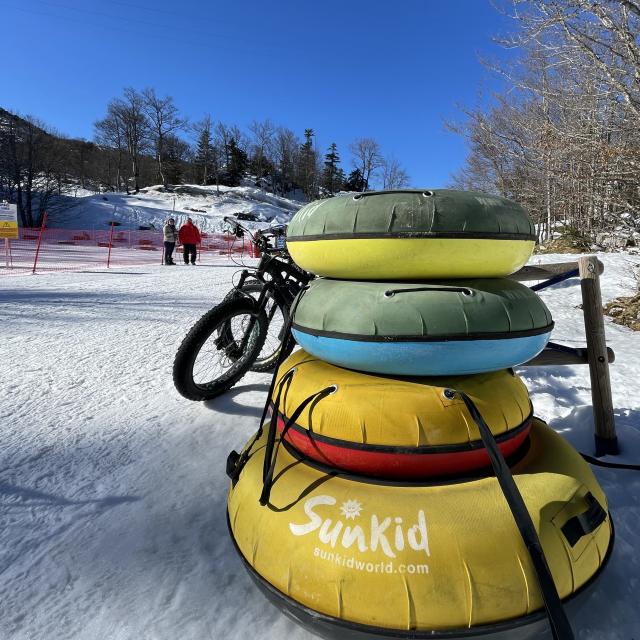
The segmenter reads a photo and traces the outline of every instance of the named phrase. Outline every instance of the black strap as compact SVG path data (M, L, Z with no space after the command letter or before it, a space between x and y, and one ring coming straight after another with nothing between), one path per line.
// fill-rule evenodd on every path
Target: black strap
M617 463L606 461L600 459L584 453L579 454L582 456L584 460L593 465L605 468L615 469L628 470L640 471L640 464L624 463Z
M550 286L552 286L561 282L578 276L579 274L579 269L574 269L563 273L559 274L548 279L544 281L529 287L533 291L539 291Z
M273 446L266 448L265 453L263 472L263 488L259 500L261 505L266 505L269 500L271 488L273 484L273 476L277 459L279 448L284 439L286 434L290 428L297 420L306 407L313 401L318 401L330 395L336 391L336 386L332 385L309 396L304 400L299 405L288 419L284 426L277 445L274 450ZM274 407L269 433L269 440L273 434L274 441L277 430L278 414L277 407Z
M506 462L489 428L471 398L465 392L455 391L464 401L471 416L478 428L500 486L508 504L534 567L546 610L554 640L574 640L574 635L563 605L557 590L533 522Z
M310 286L306 285L300 291L289 312L289 316L283 330L284 336L281 347L274 369L258 429L252 441L240 455L234 450L229 455L227 461L227 474L231 479L234 486L238 479L241 472L249 457L251 450L262 434L264 426L275 387L278 373L287 352L289 341L294 339L291 333L291 328L295 311L300 301ZM289 370L280 381L280 386L278 391L276 405L274 411L274 416L278 415L280 393L283 385L288 376L292 376L295 370ZM274 440L275 436L271 439Z
M306 284L300 291L293 303L289 311L289 316L283 330L284 334L284 338L282 342L280 351L275 365L274 370L260 422L259 433L261 435L261 429L265 422L272 396L274 390L279 369L285 357L288 346L293 339L291 332L291 328L295 312L302 298L310 286Z
M292 369L286 373L281 380L278 389L273 405L272 411L272 415L267 436L267 440L265 448L265 455L263 463L263 482L267 476L275 444L277 429L276 430L277 420L279 413L283 388L287 383L287 391L295 371ZM261 433L262 424L259 430Z
M607 514L595 497L590 492L586 494L585 499L589 505L586 511L571 518L563 525L561 529L571 547L574 547L581 538L597 529L606 519Z
M388 298L392 297L397 294L416 292L451 292L462 293L465 295L469 296L473 294L473 290L468 287L444 286L425 286L421 287L408 289L391 289L384 292L384 296Z

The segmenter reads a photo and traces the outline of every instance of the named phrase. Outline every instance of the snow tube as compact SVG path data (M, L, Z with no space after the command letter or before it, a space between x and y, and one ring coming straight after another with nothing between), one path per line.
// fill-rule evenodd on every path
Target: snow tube
M451 393L451 389L458 389L469 395L485 419L505 456L513 454L525 440L531 426L532 408L526 387L518 376L507 370L463 377L437 378L393 378L357 372L336 367L299 350L285 360L279 371L271 402L278 405L278 425L280 431L305 399L328 387L335 387L334 393L308 405L287 430L285 437L299 452L312 459L348 472L383 478L411 479L462 474L487 467L490 462L477 428L463 401Z
M287 247L294 261L305 270L326 277L360 280L387 280L480 277L503 277L516 271L524 265L532 254L536 237L533 223L524 209L511 200L478 192L447 190L406 190L374 192L330 198L307 204L293 217L287 228Z
M420 376L460 375L505 369L524 363L542 351L549 339L553 325L550 313L539 297L527 287L509 279L482 279L411 283L358 282L316 279L298 299L291 328L298 344L314 356L342 367L382 374Z
M434 483L392 483L343 474L301 458L289 444L279 448L269 504L259 505L267 431L252 446L252 452L228 495L228 519L231 535L248 571L273 603L320 635L342 639L375 637L417 639L485 637L492 638L538 638L549 629L533 565L495 476ZM613 538L606 498L589 467L569 444L542 422L534 418L528 447L510 467L531 516L561 599L575 605L607 560Z

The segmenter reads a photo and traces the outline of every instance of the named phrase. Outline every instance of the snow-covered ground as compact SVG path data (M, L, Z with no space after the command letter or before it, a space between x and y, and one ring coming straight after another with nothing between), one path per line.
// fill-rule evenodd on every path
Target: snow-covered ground
M159 230L169 216L174 216L179 227L190 216L201 230L209 232L221 231L223 227L223 218L241 213L254 215L260 222L246 222L247 226L264 228L265 222L286 223L303 203L276 195L251 186L227 187L181 185L168 192L161 186L148 187L137 194L112 193L94 194L80 190L55 199L50 206L47 226L75 229L106 229L111 221L120 222L123 229L137 229L139 225L151 226Z
M231 263L215 266L177 267L169 272L159 266L13 277L0 280L0 315L2 330L2 366L0 376L0 639L25 640L91 639L180 640L222 639L307 640L312 637L266 603L245 574L226 531L225 508L227 485L225 462L229 450L241 447L255 430L269 379L267 375L250 374L224 397L202 405L182 399L172 387L171 364L181 338L190 325L225 294L238 267ZM616 529L615 554L587 606L573 623L578 639L639 639L640 633L638 598L640 563L640 473L597 468L596 473L608 495ZM583 451L592 452L592 426L589 375L586 366L523 369L536 411ZM611 368L614 403L623 454L618 459L640 462L640 336L607 321L607 337L618 358ZM579 286L571 280L543 293L556 321L553 340L573 345L584 345ZM640 260L620 253L599 256L607 266L602 281L605 300L635 288L632 269ZM575 258L546 255L544 261Z

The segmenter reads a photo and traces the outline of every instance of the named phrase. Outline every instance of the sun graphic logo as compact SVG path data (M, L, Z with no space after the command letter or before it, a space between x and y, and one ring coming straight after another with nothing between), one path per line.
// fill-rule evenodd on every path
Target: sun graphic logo
M356 500L348 500L343 502L340 510L346 519L352 519L354 520L361 515L362 508L362 504Z

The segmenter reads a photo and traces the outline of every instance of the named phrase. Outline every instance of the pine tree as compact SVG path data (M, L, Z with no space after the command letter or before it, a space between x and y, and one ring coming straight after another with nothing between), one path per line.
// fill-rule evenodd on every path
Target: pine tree
M338 153L336 144L332 142L325 157L324 166L321 183L322 188L332 197L337 191L341 190L344 180L344 173L339 166L340 158Z
M246 152L238 146L236 138L231 138L227 145L227 153L229 158L229 162L226 173L226 181L228 186L238 186L243 176L248 164L248 160Z
M305 129L304 135L305 141L300 148L298 172L298 181L307 199L312 200L316 198L318 194L317 181L318 168L317 167L317 156L316 151L313 145L313 139L314 133L313 129Z
M366 182L364 178L360 169L356 168L350 173L348 178L344 185L345 190L361 192L366 190Z
M212 167L215 151L212 144L211 131L210 127L203 127L200 133L197 144L195 162L198 167L201 178L201 184L205 185L209 184Z

